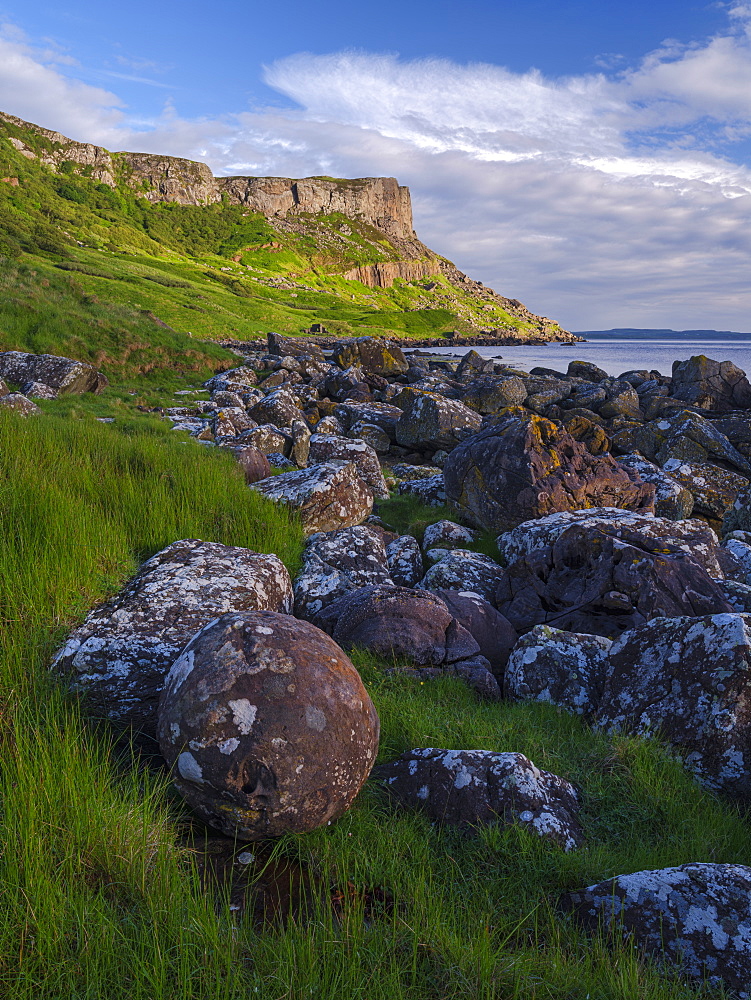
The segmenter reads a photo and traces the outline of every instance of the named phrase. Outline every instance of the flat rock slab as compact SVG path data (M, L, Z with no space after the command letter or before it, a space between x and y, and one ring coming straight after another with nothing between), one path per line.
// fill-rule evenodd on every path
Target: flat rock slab
M132 726L152 736L155 732L157 704L166 675L185 644L206 623L227 611L270 610L289 614L292 609L292 585L288 572L278 556L259 554L243 548L189 539L173 543L144 563L136 577L114 599L90 612L83 624L73 631L65 646L56 654L52 666L56 671L70 675L72 689L86 695L86 708L123 726Z
M372 513L373 495L367 484L360 478L356 465L351 461L331 460L299 471L294 471L271 477L249 487L260 492L268 498L293 510L299 514L305 534L311 534L318 531L330 531L359 524Z
M676 867L621 875L562 897L561 908L572 913L577 921L595 933L603 927L611 934L632 939L639 949L694 979L723 984L741 998L748 998L751 981L751 868L734 864L693 863Z
M59 394L72 393L99 392L109 384L105 376L87 363L63 357L44 354L40 355L15 351L0 353L0 377L22 385L31 382L42 383L56 390Z
M174 770L175 785L201 817L227 835L255 840L287 833L303 833L332 822L348 808L371 770L378 749L379 725L377 713L351 661L328 635L306 622L271 612L232 613L211 622L191 640L171 669L160 700L158 733L162 754Z
M580 846L584 838L578 819L579 804L577 791L571 783L551 773L539 769L522 753L500 753L482 750L448 750L428 748L408 751L396 760L377 768L377 777L384 781L390 792L402 805L427 812L432 820L450 825L472 826L497 822L520 824L539 836L552 840L568 851Z
M636 472L620 465L608 454L595 455L560 426L518 406L488 421L483 428L453 449L443 466L447 501L468 520L478 527L500 531L509 530L519 523L556 512L603 506L649 511L653 509L654 487L642 481Z

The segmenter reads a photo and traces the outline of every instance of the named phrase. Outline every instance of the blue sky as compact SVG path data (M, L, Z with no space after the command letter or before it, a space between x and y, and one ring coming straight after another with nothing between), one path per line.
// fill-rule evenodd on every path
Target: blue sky
M374 175L395 175L412 190L417 232L429 245L487 284L574 329L638 326L751 330L751 3L636 2L616 6L597 0L527 0L515 2L385 0L367 6L328 0L311 3L149 3L133 0L127 6L82 2L30 5L0 0L0 108L78 139L205 160L216 173Z

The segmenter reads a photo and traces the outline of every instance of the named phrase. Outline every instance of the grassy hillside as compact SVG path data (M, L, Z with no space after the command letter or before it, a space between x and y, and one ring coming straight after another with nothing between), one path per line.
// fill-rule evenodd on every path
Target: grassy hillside
M382 673L385 664L363 654L356 660L382 720L381 761L415 746L520 750L539 765L575 781L582 792L586 846L569 854L519 827L497 826L461 833L392 807L375 783L370 782L341 821L306 836L286 836L272 846L249 845L257 860L246 867L231 859L249 848L228 841L229 870L253 885L281 871L280 892L301 872L309 884L308 903L285 916L272 906L265 923L230 907L229 889L201 880L209 849L169 787L167 776L114 754L107 728L94 729L47 668L48 657L90 605L112 593L144 557L176 538L192 536L279 552L294 571L303 540L296 524L246 487L228 455L183 440L149 417L105 426L91 419L44 415L28 421L0 412L0 523L5 541L0 557L0 802L0 996L23 1000L359 1000L635 1000L719 999L726 993L683 984L624 946L582 933L555 910L557 895L617 873L704 860L746 863L751 852L751 828L735 811L701 789L657 741L605 736L552 706L484 703L455 678L429 683Z
M0 349L44 350L92 360L112 375L144 372L167 365L186 372L215 368L230 357L207 341L261 337L270 329L294 335L319 321L334 335L382 334L426 337L456 330L469 333L482 328L532 329L530 323L456 288L443 274L416 281L397 280L392 288L372 288L342 276L356 265L394 262L403 258L405 249L365 222L340 215L302 215L271 221L240 206L223 203L202 207L150 202L119 176L116 188L97 182L90 168L65 160L55 169L42 161L55 146L49 138L0 119ZM22 154L10 141L21 142L37 155Z

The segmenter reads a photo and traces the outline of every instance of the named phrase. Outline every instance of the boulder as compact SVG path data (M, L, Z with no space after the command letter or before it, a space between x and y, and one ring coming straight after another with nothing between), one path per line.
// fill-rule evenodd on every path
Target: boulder
M461 399L462 403L481 414L487 414L494 413L506 407L522 405L527 397L527 389L523 380L519 376L486 377L472 382L463 393Z
M396 441L396 424L403 412L400 408L387 403L379 402L361 403L346 401L335 406L334 414L347 433L355 425L361 423L375 424L383 430L389 437L390 441Z
M694 498L692 493L664 470L638 453L620 455L619 462L623 467L632 469L644 481L655 486L655 516L672 520L682 520L690 517L694 506Z
M681 866L617 876L561 898L561 907L572 914L579 923L595 934L604 928L612 935L629 939L644 953L702 983L725 986L739 997L748 997L751 978L751 868L738 864L690 863Z
M608 677L596 718L598 725L611 731L659 732L661 737L681 749L686 763L705 785L747 803L751 800L751 618L745 614L728 613L693 617L657 618L622 634L610 648Z
M232 451L245 476L246 483L251 484L266 478L271 475L271 467L265 454L258 448L248 445L233 447Z
M704 515L712 520L721 522L733 506L739 496L749 485L747 478L737 473L710 463L694 463L677 459L670 459L663 464L663 470L677 482L691 493L694 501L693 513Z
M290 427L290 434L292 439L292 443L290 453L290 457L297 466L303 468L308 464L311 438L312 436L308 425L304 419L294 419Z
M597 409L600 415L608 419L620 416L641 421L643 417L638 394L634 388L627 382L616 380L607 388L606 400L598 404Z
M510 699L548 702L590 719L600 703L608 671L608 654L612 644L610 639L597 635L569 632L538 624L517 642L509 656L504 679L504 694Z
M13 411L24 417L41 413L41 409L31 400L21 393L10 393L0 397L0 406Z
M505 583L506 571L488 556L464 549L446 550L440 560L430 567L419 585L423 590L452 590L474 594L490 602L494 601L500 584Z
M521 753L480 750L448 750L428 748L408 751L395 760L379 767L376 773L399 804L426 812L433 822L473 827L490 823L520 824L536 835L551 840L568 851L582 845L584 838L578 819L579 803L577 791L571 783L551 773L539 769Z
M343 371L339 369L334 368L316 383L322 398L327 397L342 403L349 394L359 388L367 392L368 388L364 380L365 374L361 367L351 366Z
M432 465L416 465L405 463L395 463L391 469L391 473L397 480L404 481L411 481L419 479L427 479L437 477L442 478L442 473L439 467Z
M21 393L28 398L47 399L49 400L57 398L59 394L58 390L41 382L31 381L21 385ZM5 395L7 392L7 387L3 384L0 388L0 394ZM1 392L4 386L6 392Z
M409 365L400 347L390 341L368 336L337 342L332 352L332 360L343 369L357 364L366 372L384 376L400 375L407 372Z
M318 344L311 340L305 340L287 337L274 332L267 332L267 347L269 355L285 358L289 357L294 358L306 356L322 362L324 358L323 350Z
M427 591L383 585L368 587L351 592L328 606L322 625L345 649L360 647L387 658L403 658L419 666L440 666L477 658L479 645L466 630L456 622L442 599Z
M688 440L700 446L703 450L700 454L702 458L712 457L730 465L743 474L751 477L751 463L735 448L724 434L712 423L698 414L683 410L670 417L657 421L657 429L664 439L655 459L662 465L671 458L692 458L675 450L677 446L684 446Z
M591 362L577 360L573 360L569 362L566 375L570 378L579 378L591 383L598 383L609 378L608 373Z
M472 636L480 647L480 655L486 659L494 676L502 683L507 660L517 641L517 633L509 621L494 608L492 604L472 592L440 589L434 591L445 603L452 615Z
M411 480L400 481L398 485L398 495L406 495L415 497L421 503L427 506L439 507L445 505L446 497L443 474Z
M701 561L702 554L686 550L686 541L692 534L701 542L709 529L696 528L697 521L675 522L654 518L645 525L624 523L616 516L610 519L601 512L590 512L600 515L570 520L567 527L540 524L539 535L546 526L551 529L548 543L538 548L530 538L526 554L508 560L507 575L496 595L497 607L521 633L541 623L568 631L600 635L612 638L651 619L722 613L731 610L718 583L710 576ZM513 551L514 546L505 544L503 535L499 541L501 551ZM719 562L721 550L715 540L714 555ZM683 525L690 526L685 532L674 530ZM659 526L664 526L664 535L659 534ZM718 564L718 577L724 575Z
M63 357L44 354L40 355L16 351L0 352L0 377L21 385L31 382L41 383L54 389L60 394L98 393L109 384L105 376L87 363Z
M349 591L375 584L392 583L385 547L379 532L366 524L333 531L317 532L308 538L303 555L303 568L294 583L295 605L295 616L317 623L319 613L336 599Z
M730 537L724 541L723 546L738 562L742 568L742 578L740 582L744 583L748 585L751 581L751 544L736 538Z
M417 393L406 404L402 415L396 423L396 439L400 445L413 448L419 451L435 451L441 449L449 450L455 447L461 440L479 430L482 420L478 413L456 400L450 400L434 393Z
M93 714L154 735L157 704L165 677L186 642L209 621L229 611L269 610L286 614L292 611L292 584L287 570L277 556L259 554L243 548L189 539L171 544L144 563L136 577L110 601L92 610L53 659L53 669L70 676L72 690L85 694L87 707Z
M292 437L272 424L264 424L243 432L234 443L235 445L251 446L257 449L267 456L275 452L288 455L292 452Z
M698 562L712 578L723 578L723 551L715 532L699 519L674 522L645 513L626 512L612 507L554 514L538 520L524 523L499 537L497 542L501 558L508 565L525 556L549 548L569 526L578 525L608 534L652 551L659 551L666 548L670 553L683 553Z
M735 409L746 409L751 407L751 386L744 372L730 361L717 362L702 355L692 357L686 361L677 361L672 364L672 395L675 399L682 400L709 411L726 412Z
M388 499L389 493L377 454L364 440L316 433L310 437L309 456L309 464L314 465L335 459L352 462L357 466L358 475L369 487L376 499Z
M256 374L251 368L243 366L231 370L216 374L203 383L203 387L211 392L220 391L229 391L241 394L247 390L252 389L257 385L258 379Z
M348 809L370 772L377 753L379 730L377 713L351 661L327 635L310 624L278 613L260 611L224 614L194 636L171 668L160 700L158 731L161 752L173 770L174 782L189 804L204 820L228 836L251 840L309 831L332 822Z
M422 553L417 539L409 535L402 535L387 545L385 550L391 579L396 586L403 587L415 587L424 574L424 569Z
M344 436L344 428L338 419L332 415L320 418L315 425L315 433L331 435Z
M373 496L369 487L360 477L356 465L352 462L332 460L302 470L289 472L274 476L250 486L270 499L291 509L299 515L305 534L334 530L359 524L372 512Z
M453 450L443 466L447 500L472 523L482 528L503 531L531 518L539 518L556 511L570 511L589 507L610 506L633 510L652 510L655 487L642 481L635 472L620 465L609 455L593 455L561 427L546 419L519 409L496 418Z
M353 439L360 439L370 446L377 454L387 454L391 446L391 439L387 433L382 428L375 424L358 421L350 427L347 436Z
M577 441L583 443L589 452L594 455L604 454L610 450L610 441L603 427L590 419L572 411L566 411L561 415L561 420L567 432Z
M456 367L456 373L457 378L462 378L480 373L488 373L493 371L494 367L494 362L492 358L483 358L475 349L470 349L461 359Z
M242 397L239 393L228 391L214 391L211 395L211 401L218 409L222 407L237 407L244 410L244 405Z
M251 417L259 424L273 424L279 427L290 426L293 420L302 418L302 413L296 401L289 391L282 387L271 392L252 407L249 412Z
M228 437L234 437L247 430L252 430L257 426L254 420L250 419L243 407L222 407L216 411L212 421L212 428L215 438Z
M425 551L435 547L448 549L465 548L476 540L477 532L449 520L443 519L427 526L423 536L423 547Z

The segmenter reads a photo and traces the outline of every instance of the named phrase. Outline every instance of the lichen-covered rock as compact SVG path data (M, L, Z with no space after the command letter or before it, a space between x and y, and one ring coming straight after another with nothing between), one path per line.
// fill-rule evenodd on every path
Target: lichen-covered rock
M610 450L610 441L603 427L578 413L574 414L570 411L565 411L560 418L567 432L577 441L581 442L592 455L604 454Z
M445 603L452 615L472 636L480 647L480 655L486 659L494 676L502 683L505 669L509 656L517 641L518 636L511 623L486 600L471 592L441 589L434 591Z
M21 393L10 393L0 397L0 406L13 411L24 417L27 416L41 413L41 409L31 400Z
M590 362L578 360L573 360L569 362L566 375L571 378L580 378L592 383L598 383L609 378L608 374L601 368Z
M439 449L451 450L462 440L480 429L482 419L478 413L456 400L451 400L433 393L415 393L412 399L408 401L396 425L396 439L400 445L414 448L419 451L435 451Z
M21 386L21 393L28 398L48 399L49 400L57 398L59 394L58 390L41 382L33 381L29 381ZM2 391L2 387L0 387L0 394L5 395Z
M672 375L672 394L675 399L687 402L707 410L725 412L739 408L743 409L751 407L751 385L742 370L730 361L718 362L699 354L683 362L679 361L673 362Z
M504 681L504 692L507 697L517 700L534 700L550 703L587 717L591 716L600 704L608 670L608 655L612 640L601 636L564 631L545 625L537 625L517 642L508 659Z
M317 617L324 608L348 591L375 584L392 583L386 551L380 533L366 524L334 531L318 532L308 537L303 556L303 568L294 581L295 615L317 624Z
M189 539L171 544L144 563L136 577L113 600L92 610L52 661L54 670L70 675L72 689L85 694L87 707L92 713L153 735L156 723L156 709L164 678L184 645L206 623L227 611L269 610L286 614L292 611L292 584L286 568L277 556L259 554L243 548Z
M257 449L267 456L275 452L290 456L292 445L291 436L272 424L264 424L245 431L235 443L251 446Z
M398 491L400 495L407 495L416 497L424 505L437 507L445 505L446 497L443 475L436 475L413 480L400 481L398 485Z
M342 403L350 393L360 388L367 391L367 385L364 380L365 375L361 367L351 366L343 371L333 367L331 372L325 375L317 384L321 397L328 397Z
M685 445L688 440L700 446L706 454L729 464L745 475L751 475L751 463L735 448L724 434L712 423L698 414L683 410L670 417L657 421L656 428L665 439L657 455L657 460L662 466L671 457L682 458L680 454L673 456L673 449L679 444Z
M403 411L398 407L388 403L378 402L359 403L352 401L345 401L337 405L334 411L334 415L340 422L346 433L355 425L361 423L375 424L383 430L389 437L390 441L396 441L396 424Z
M212 430L216 438L227 437L235 437L242 432L256 428L256 422L249 418L244 408L240 407L222 407L216 411L212 423Z
M407 372L409 365L400 347L394 343L378 338L366 336L337 342L332 353L332 360L344 369L352 365L357 365L367 372L383 376L398 375Z
M505 570L491 558L483 554L461 549L446 550L446 555L429 568L419 586L426 590L452 590L474 594L490 602L494 602L500 582L505 581Z
M644 482L652 483L655 488L655 515L673 520L682 520L690 517L694 506L693 494L664 470L641 455L632 453L619 456L619 464L635 471Z
M374 449L363 440L316 433L310 437L309 452L309 464L313 465L335 459L354 463L357 467L359 476L369 487L376 499L388 499L389 493L378 457Z
M652 551L668 550L676 553L683 552L702 565L710 577L719 579L723 577L721 546L715 532L703 522L695 519L675 522L646 513L626 512L616 508L600 508L553 514L535 521L526 522L497 538L500 555L508 566L520 558L548 548L569 526L578 525L608 534Z
M481 414L490 414L509 406L522 405L527 397L527 389L523 380L519 376L486 377L472 382L462 394L461 400L464 404Z
M634 523L636 517L608 520L601 510L590 517L571 518L566 528L563 514L558 516L562 523L555 524L555 516L540 522L523 542L528 554L509 559L507 554L517 547L506 542L510 534L499 538L499 548L507 557L506 581L496 595L497 607L519 631L525 631L540 623L568 631L596 634L611 637L657 617L716 614L731 610L718 583L708 574L701 560L703 554L685 550L691 530L680 530L684 525L696 527L696 522L676 522L644 517L645 524ZM712 532L718 579L725 575L718 561L722 553ZM533 535L544 536L547 527L549 541L538 548ZM700 541L710 529L704 525L692 534ZM655 521L665 525L665 535L657 533ZM515 538L525 538L520 525Z
M572 913L577 921L595 933L604 927L611 935L631 938L639 950L697 980L724 985L740 998L749 998L751 978L751 868L737 864L693 863L675 867L617 876L577 892L568 893L561 901L562 908Z
M395 463L391 469L391 473L397 480L404 481L408 481L438 477L442 478L441 468L433 465L414 465L406 463Z
M333 821L349 807L371 770L378 747L379 725L376 711L353 664L331 638L307 622L271 612L226 613L194 636L171 668L160 700L158 733L161 751L173 770L174 782L192 808L207 822L227 835L253 840L309 831Z
M382 428L375 424L359 421L351 426L346 435L351 438L363 440L367 444L378 454L387 454L391 446L391 440L389 436Z
M298 467L304 467L308 464L311 438L312 436L309 428L305 420L301 419L294 419L290 427L290 433L292 441L290 457Z
M290 426L293 420L302 419L303 415L295 399L287 389L280 388L271 392L261 400L251 407L249 414L258 424L273 424L278 427Z
M751 801L751 618L742 614L730 613L697 617L657 618L620 636L610 648L608 677L597 716L597 724L609 730L656 732L683 751L684 760L704 784L743 801Z
M16 351L0 352L0 377L21 385L30 382L42 383L56 390L60 394L72 393L77 394L89 392L98 393L109 384L105 376L89 364L68 358L44 354L40 355Z
M562 428L549 420L523 410L513 410L495 419L453 450L443 466L447 500L472 523L482 528L503 531L531 518L539 518L556 511L568 511L605 505L635 510L652 510L654 487L640 480L636 473L620 465L609 455L593 455Z
M642 421L643 415L636 390L626 381L615 380L608 386L606 399L597 405L598 413L607 419L622 416Z
M450 750L423 748L408 751L395 760L378 768L377 775L401 805L425 811L433 821L449 824L473 826L497 822L520 824L539 836L550 839L568 851L580 846L585 838L578 820L579 803L577 791L571 783L551 773L539 769L521 753L501 753L485 750Z
M330 435L344 436L344 428L338 419L332 415L320 418L315 426L316 433Z
M694 499L694 512L718 521L722 521L741 493L748 485L748 478L729 470L709 463L693 463L670 458L663 466L664 471L690 492Z
M473 543L477 537L477 532L448 520L444 519L431 524L426 527L423 538L423 549L426 550L437 547L449 549L460 548L465 548Z
M202 385L211 392L220 391L229 391L241 394L257 385L257 376L251 368L242 366L231 370L216 374Z
M360 477L356 465L352 462L331 460L306 469L280 474L250 486L270 499L295 511L299 515L305 534L334 530L359 524L372 512L373 496L369 487Z
M394 585L402 587L415 587L424 574L423 556L417 539L409 535L402 535L387 545L386 552L390 575Z

